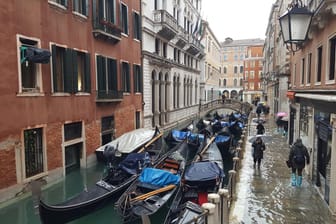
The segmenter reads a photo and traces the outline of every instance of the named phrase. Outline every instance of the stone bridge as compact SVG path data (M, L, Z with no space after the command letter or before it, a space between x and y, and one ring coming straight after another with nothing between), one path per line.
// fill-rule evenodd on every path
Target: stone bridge
M230 99L226 99L224 103L223 103L221 99L217 99L219 100L214 100L206 103L202 103L201 102L199 112L200 110L200 117L202 117L214 110L221 109L230 109L234 111L245 113L248 113L250 110L251 106L252 105L246 102L242 102L238 100Z

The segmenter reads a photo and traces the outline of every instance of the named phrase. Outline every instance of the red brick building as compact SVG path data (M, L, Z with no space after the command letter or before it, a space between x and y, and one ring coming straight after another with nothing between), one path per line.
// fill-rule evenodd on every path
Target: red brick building
M260 100L262 95L262 85L261 80L263 68L263 46L264 45L260 44L259 45L255 45L247 47L247 54L244 60L244 97L245 101L250 102L250 103L255 100Z
M2 81L0 85L0 177L0 195L3 200L22 190L30 180L43 178L48 182L64 175L72 169L86 166L95 159L94 152L97 147L111 140L113 135L118 136L128 131L141 127L142 107L142 98L140 1L128 0L57 0L37 0L31 1L20 0L16 1L0 1L0 26L3 31L0 37L1 52L0 59Z

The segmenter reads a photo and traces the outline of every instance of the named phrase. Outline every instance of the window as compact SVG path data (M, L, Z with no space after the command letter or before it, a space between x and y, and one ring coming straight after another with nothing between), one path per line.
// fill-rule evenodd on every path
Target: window
M41 72L40 65L31 61L25 60L25 52L27 48L32 47L36 47L38 46L38 42L36 41L21 37L20 37L18 42L18 46L20 51L20 62L19 60L20 65L19 67L20 69L19 73L20 77L19 78L20 82L19 91L21 93L34 92L38 93L42 92L42 77Z
M335 64L336 56L335 58L336 44L336 37L333 37L333 38L329 40L329 61L329 73L328 80L334 80L335 78Z
M67 8L68 4L68 0L50 0L48 1L53 2L63 6Z
M243 84L243 79L240 79L240 85L242 88Z
M83 137L82 139L83 133L83 123L81 122L76 122L72 123L64 124L64 149L65 169L66 173L68 173L72 171L80 168L80 159L83 158L84 153L83 152Z
M24 147L25 169L25 177L28 178L34 176L43 172L44 170L44 166L43 145L43 129L41 128L38 128L34 129L24 130Z
M140 111L136 111L135 114L135 128L138 129L141 127L140 124L141 119L140 115L141 115Z
M142 77L141 66L139 65L133 65L133 69L134 83L134 92L140 92L141 94L142 90Z
M73 11L74 11L85 16L88 16L88 0L73 0Z
M244 70L244 67L242 66L240 66L240 73L242 74Z
M110 142L114 139L115 125L114 116L108 116L106 117L102 117L101 120L101 144L104 145Z
M301 84L304 84L305 70L305 58L302 58L301 65Z
M155 40L155 53L159 55L160 53L160 41L157 37Z
M98 96L103 95L107 95L110 93L116 93L117 91L118 74L117 73L117 61L113 59L102 57L104 56L97 56L97 76L98 86L97 84L98 90Z
M234 66L234 74L237 74L238 72L238 67L236 66Z
M227 67L224 67L223 69L223 73L226 74L227 74Z
M106 21L111 23L114 24L116 23L116 13L115 0L102 0L98 2L98 6L97 4L96 6L99 11L99 20L102 21Z
M65 48L52 45L52 57L53 79L53 90L55 93L60 92L66 93L89 92L91 91L90 70L90 56L89 54Z
M176 48L174 48L174 62L178 61L177 60L177 52L178 52Z
M158 10L158 0L154 0L154 10Z
M121 18L122 32L125 34L129 34L128 29L128 10L126 5L122 4L121 5Z
M317 50L317 73L316 82L321 82L322 72L322 57L323 49L321 45Z
M130 68L129 63L123 62L122 63L122 67L121 65L122 70L122 74L123 90L125 92L130 93Z
M308 63L307 67L308 65L307 72L307 83L308 85L311 81L311 76L312 70L311 72L312 66L312 53L309 53L308 56L308 62L306 63Z
M73 123L65 124L64 127L64 141L67 141L76 139L81 138L82 134L82 122L75 122Z
M237 87L237 79L234 79L234 87Z
M134 39L139 40L141 40L141 20L139 14L135 12L133 12L133 19L134 23L133 25Z
M163 43L163 57L166 58L167 58L167 43Z
M224 78L223 83L223 84L225 88L227 84L227 80L225 79Z

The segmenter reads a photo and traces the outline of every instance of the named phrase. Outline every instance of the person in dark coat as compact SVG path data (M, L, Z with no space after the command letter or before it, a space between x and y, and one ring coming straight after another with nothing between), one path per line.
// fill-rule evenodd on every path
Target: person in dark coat
M261 122L260 121L256 127L257 131L257 135L259 135L262 134L260 135L264 134L265 130L265 129Z
M292 168L291 181L292 186L301 186L302 182L302 171L304 168L306 163L309 164L310 158L307 148L303 145L302 140L298 138L291 148L288 159L290 167Z
M264 152L266 148L265 145L262 140L261 137L257 137L255 141L252 144L253 152L252 154L254 162L254 166L255 168L257 162L258 164L258 168L260 168L261 161L263 158L263 152Z

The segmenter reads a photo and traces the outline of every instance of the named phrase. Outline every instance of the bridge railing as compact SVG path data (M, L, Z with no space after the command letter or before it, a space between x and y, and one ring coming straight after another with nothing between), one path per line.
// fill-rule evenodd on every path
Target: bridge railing
M208 101L200 100L199 109L200 112L205 112L213 110L220 108L225 108L230 109L241 112L246 114L251 111L252 106L250 103L244 102L238 100L232 99L226 99L224 100L220 99L216 99L214 100Z

